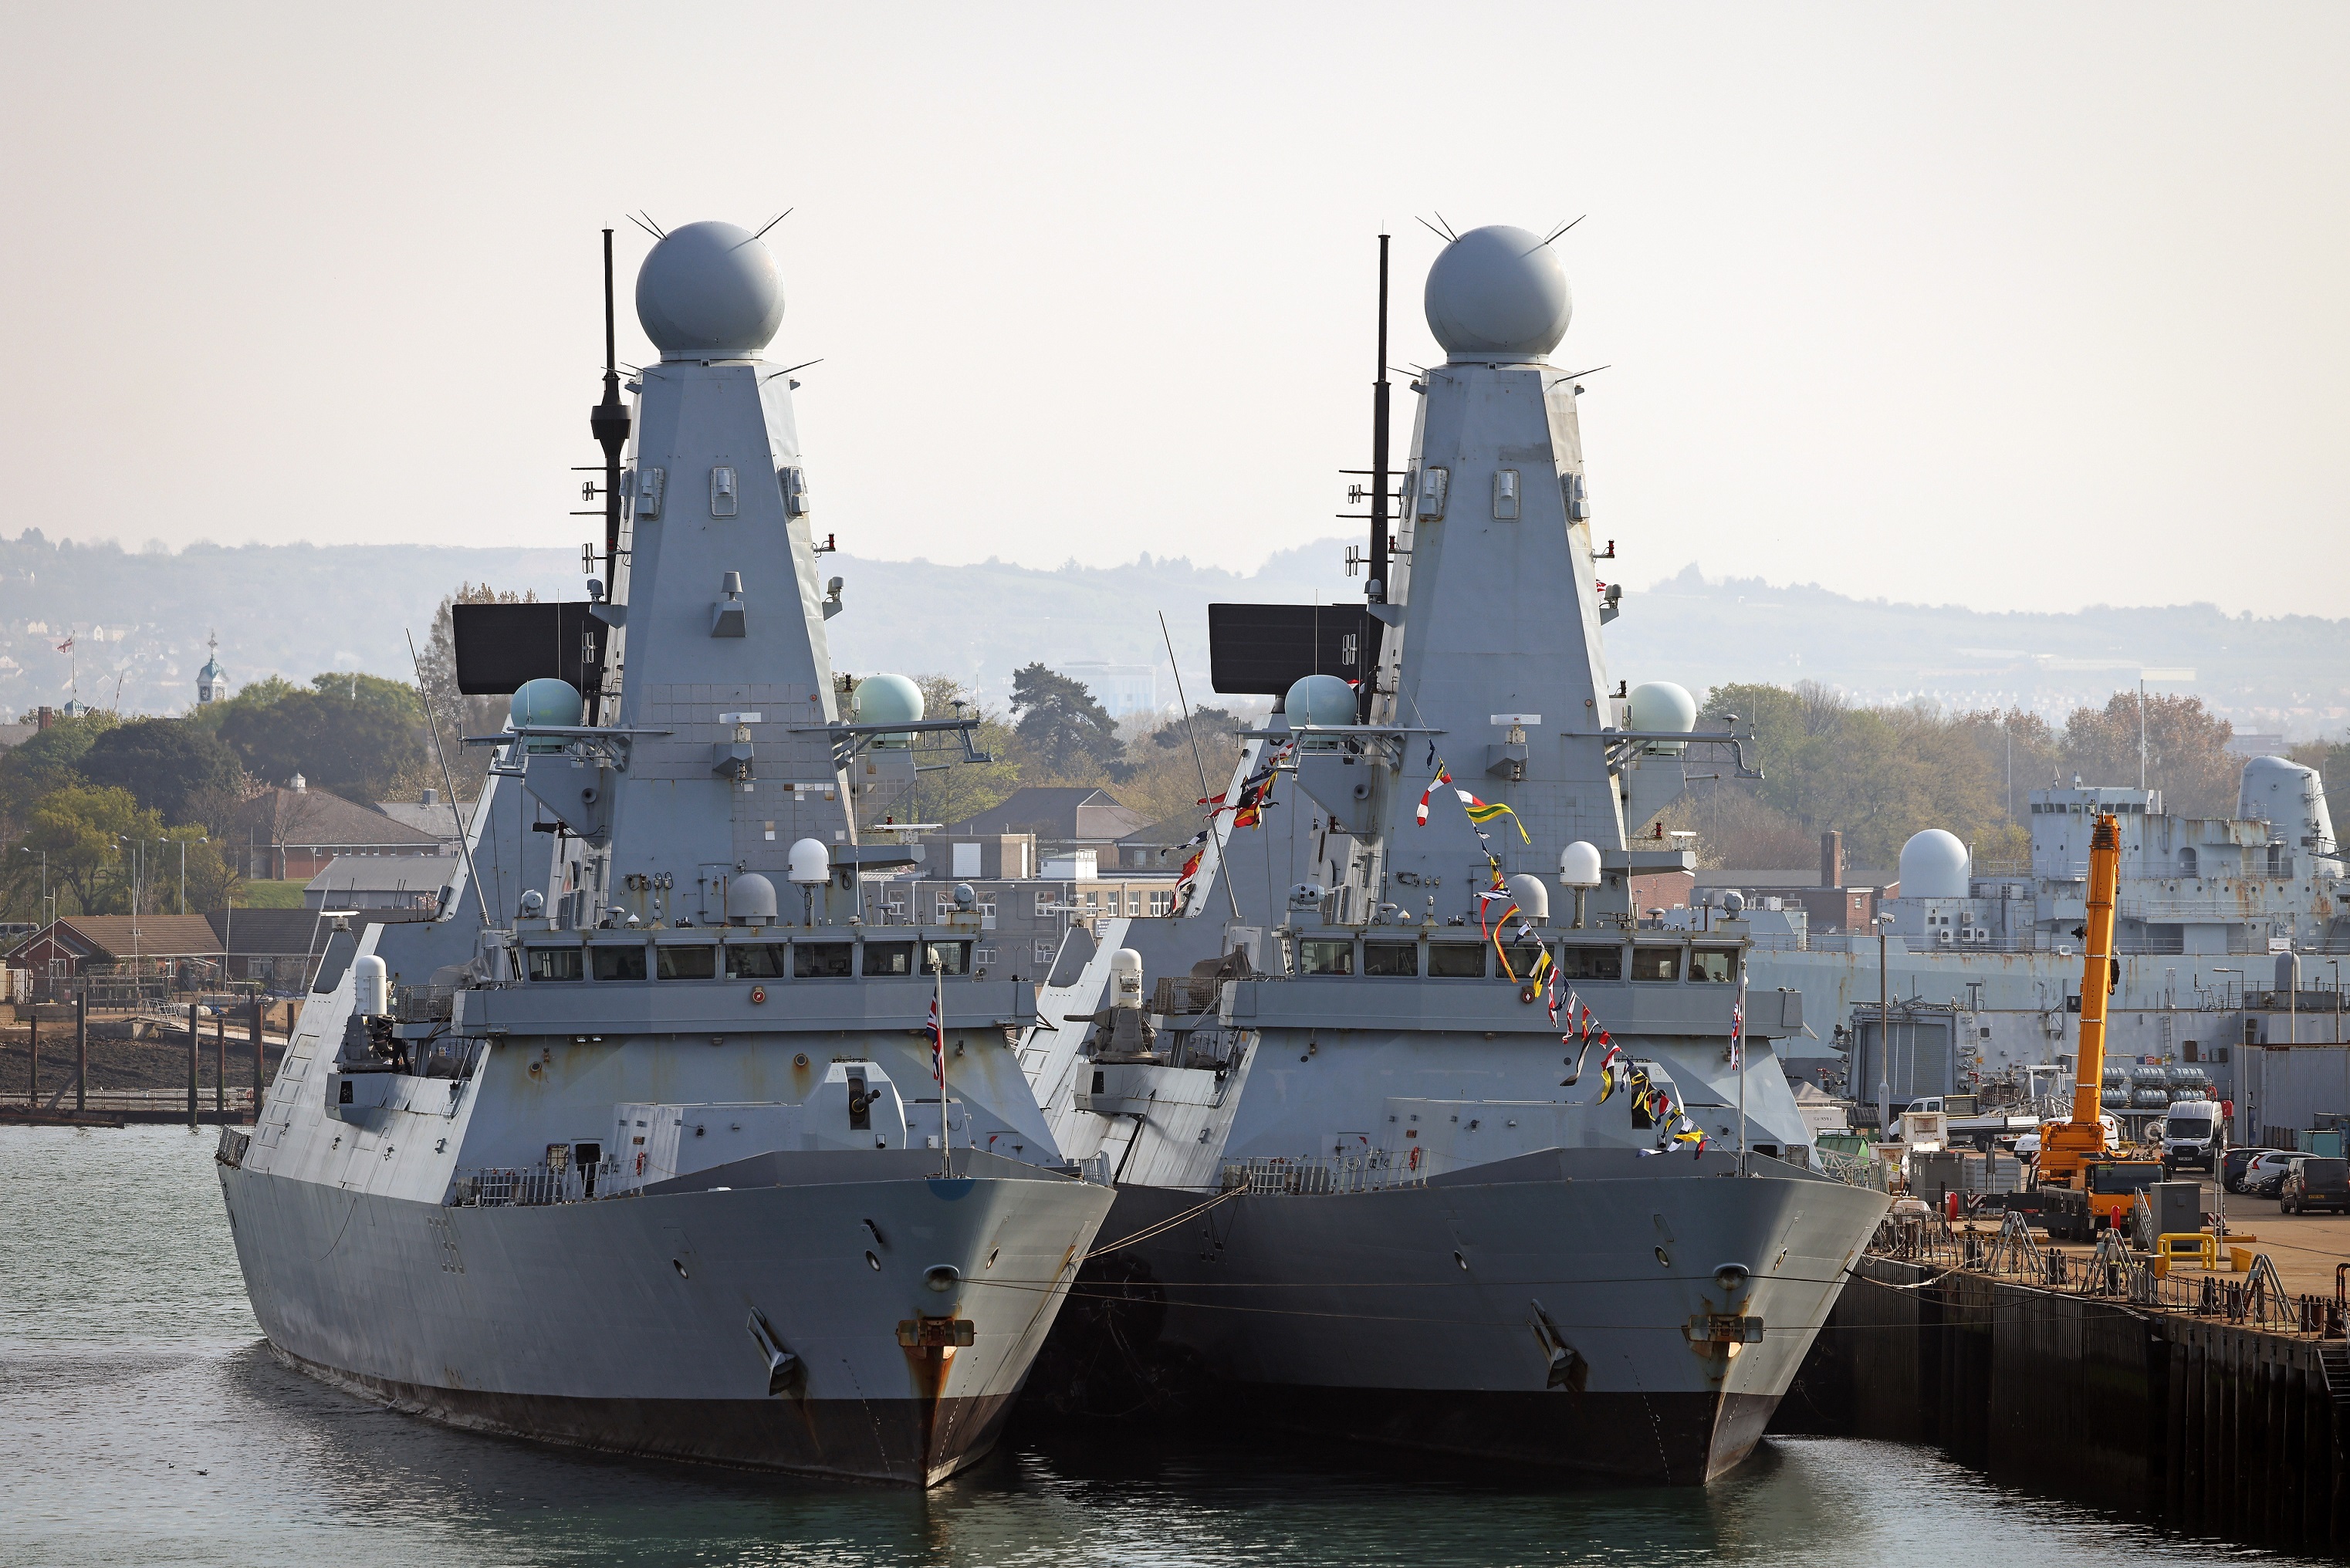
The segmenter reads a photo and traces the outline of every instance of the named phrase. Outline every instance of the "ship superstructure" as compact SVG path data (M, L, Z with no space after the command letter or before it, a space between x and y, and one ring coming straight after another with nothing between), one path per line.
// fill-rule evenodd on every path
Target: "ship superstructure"
M841 596L821 577L788 377L760 359L783 315L774 260L758 238L729 224L695 223L662 237L638 277L638 315L661 356L597 411L620 496L606 543L610 587L582 606L475 606L457 627L460 682L515 695L465 842L464 871L432 918L338 935L253 1131L224 1136L219 1173L255 1312L277 1354L327 1380L455 1424L615 1450L929 1484L986 1451L1108 1205L1109 1194L1063 1160L1010 1044L1034 1011L1030 988L974 963L975 909L881 930L864 922L858 867L905 862L907 850L860 842L855 804L870 751L966 722L924 719L910 681L837 676L824 634Z
M1686 852L1627 836L1681 793L1687 750L1707 745L1741 766L1736 740L1691 735L1695 707L1679 689L1613 682L1601 634L1618 600L1597 585L1574 383L1547 359L1568 326L1566 282L1548 244L1521 229L1484 228L1450 243L1429 275L1427 315L1449 358L1423 373L1395 532L1385 533L1385 452L1375 452L1368 610L1219 607L1217 689L1281 695L1219 799L1176 918L1111 922L1099 947L1073 932L1023 1054L1063 1147L1100 1158L1120 1186L1105 1276L1151 1302L1156 1342L1133 1353L1197 1366L1223 1397L1319 1432L1652 1481L1703 1482L1750 1452L1886 1200L1817 1175L1773 1043L1802 1029L1802 998L1749 984L1743 929L1729 923L1700 937L1634 929L1629 877L1689 862Z
M1978 867L1962 842L1939 829L1916 835L1903 849L1897 896L1878 900L1883 941L1876 929L1813 931L1801 911L1764 909L1750 898L1745 922L1775 928L1752 960L1757 982L1802 990L1816 1031L1788 1055L1790 1070L1848 1091L1866 1116L1919 1098L2025 1082L2033 1066L2072 1068L2078 1035L2089 832L2099 813L2112 815L2121 839L2116 957L2106 1075L2110 1107L2136 1127L2179 1099L2218 1097L2240 1100L2236 1137L2251 1139L2266 1131L2251 1096L2234 1094L2241 1047L2332 1043L2339 1000L2323 956L2350 951L2350 885L2319 774L2281 757L2247 761L2233 817L2190 817L2166 811L2160 790L2073 782L2029 793L2030 862L2017 867ZM1676 912L1675 924L1704 926L1709 912Z

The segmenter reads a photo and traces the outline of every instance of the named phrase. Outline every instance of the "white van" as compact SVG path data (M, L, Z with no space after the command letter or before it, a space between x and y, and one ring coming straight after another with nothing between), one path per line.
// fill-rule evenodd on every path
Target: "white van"
M2216 1171L2218 1159L2224 1147L2224 1131L2216 1103L2210 1101L2187 1101L2171 1105L2167 1115L2163 1146L2163 1162L2168 1173L2188 1168Z

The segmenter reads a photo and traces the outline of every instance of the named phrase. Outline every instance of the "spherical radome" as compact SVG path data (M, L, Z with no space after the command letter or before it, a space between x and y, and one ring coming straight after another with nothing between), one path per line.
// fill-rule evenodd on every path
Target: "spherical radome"
M775 259L762 241L730 223L701 222L673 230L654 245L640 265L636 290L637 309L643 330L666 355L729 357L754 355L765 347L779 328L785 305Z
M1561 852L1559 865L1559 879L1562 885L1573 888L1591 888L1598 886L1601 880L1602 860L1599 849L1588 841L1577 840L1565 846Z
M557 678L538 678L524 683L510 698L509 717L515 727L574 727L581 725L585 701L577 689Z
M925 701L919 685L911 680L897 673L870 676L859 681L855 688L854 704L858 723L919 722L925 715Z
M1954 835L1943 829L1929 829L1913 836L1904 846L1899 859L1899 896L1903 898L1964 898L1970 892L1970 854L1966 845Z
M1424 290L1424 307L1430 327L1444 349L1458 358L1482 356L1537 357L1548 354L1562 338L1571 320L1572 302L1566 277L1554 248L1528 231L1497 224L1471 230L1446 246L1430 267Z
M1628 700L1628 728L1640 731L1689 732L1694 730L1697 715L1697 703L1687 689L1674 682L1646 682L1631 690ZM1651 742L1648 749L1657 754L1680 754L1687 748L1679 742Z
M1304 725L1328 726L1354 724L1357 717L1357 701L1355 690L1336 675L1316 673L1302 677L1288 689L1284 701L1284 713L1292 726Z

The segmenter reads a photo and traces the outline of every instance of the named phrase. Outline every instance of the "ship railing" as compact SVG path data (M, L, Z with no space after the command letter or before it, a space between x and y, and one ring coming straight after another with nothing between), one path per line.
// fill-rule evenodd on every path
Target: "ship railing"
M633 1196L641 1184L625 1172L619 1160L607 1159L589 1165L573 1164L505 1168L489 1167L460 1169L452 1179L446 1201L449 1207L527 1207L590 1201Z
M1374 1150L1363 1155L1291 1158L1263 1157L1225 1161L1222 1167L1220 1189L1225 1192L1242 1189L1253 1195L1316 1196L1351 1194L1426 1185L1428 1162L1409 1156L1391 1158L1386 1151Z

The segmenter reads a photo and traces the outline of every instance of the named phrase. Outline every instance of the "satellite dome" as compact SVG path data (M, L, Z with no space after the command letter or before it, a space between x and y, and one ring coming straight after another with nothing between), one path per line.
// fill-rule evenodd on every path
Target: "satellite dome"
M1473 229L1446 246L1430 268L1424 290L1424 310L1432 333L1453 358L1532 358L1548 354L1562 338L1571 320L1572 304L1567 281L1555 251L1534 234L1513 226L1497 225Z
M1547 888L1539 877L1525 872L1508 876L1506 882L1511 900L1517 906L1520 916L1529 923L1547 923L1549 914Z
M666 358L740 357L756 355L775 337L785 308L779 275L771 252L749 232L730 223L702 221L671 231L652 248L640 265L636 290L637 311L643 329Z
M1561 850L1558 875L1561 884L1572 888L1594 888L1601 884L1602 857L1596 846L1587 841L1576 840Z
M727 920L733 924L761 925L773 922L776 919L777 897L774 882L768 877L759 873L744 873L732 877L727 883L724 900Z
M1694 730L1698 707L1691 694L1678 683L1647 682L1632 689L1628 698L1629 729L1689 732ZM1679 742L1652 742L1648 749L1657 754L1679 754L1686 751Z
M1316 673L1303 677L1292 684L1284 697L1283 712L1292 726L1322 726L1352 725L1357 719L1357 699L1354 688L1336 675ZM1334 750L1339 744L1335 739L1316 738L1303 742L1303 750Z
M1899 859L1899 883L1901 898L1965 898L1970 892L1970 854L1966 845L1950 831L1929 828L1912 836L1904 846Z
M831 872L829 847L821 840L810 837L798 840L792 845L787 854L787 877L793 884L807 887L828 881Z
M510 720L516 727L534 726L575 727L581 723L585 701L577 689L558 678L538 678L524 683L511 697L509 708Z
M927 709L921 690L913 680L901 675L885 674L866 678L856 684L851 701L858 723L920 722ZM875 744L895 749L911 745L911 732L882 735Z

